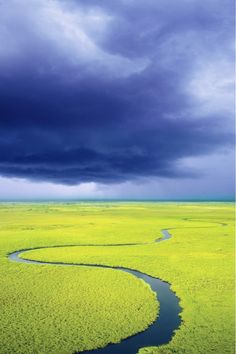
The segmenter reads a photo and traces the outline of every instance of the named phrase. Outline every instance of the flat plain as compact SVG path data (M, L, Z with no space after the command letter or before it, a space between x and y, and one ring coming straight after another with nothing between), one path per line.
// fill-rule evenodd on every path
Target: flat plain
M16 250L46 247L24 252L23 258L42 261L117 266L135 269L170 283L172 289L180 299L182 324L168 344L160 347L140 348L140 354L183 354L234 353L234 207L232 203L169 203L135 202L86 202L82 203L0 203L0 260L1 264L0 311L1 315L0 328L0 354L24 354L38 353L45 354L68 354L106 346L109 342L116 343L131 335L144 330L153 322L158 315L159 307L154 294L147 284L131 275L118 270L89 267L70 267L17 263L11 262L8 258L8 254ZM162 237L161 229L169 229L173 237L166 242L154 243L156 239ZM92 246L75 246L81 244L87 244ZM122 246L131 243L140 245ZM66 247L52 248L59 245Z

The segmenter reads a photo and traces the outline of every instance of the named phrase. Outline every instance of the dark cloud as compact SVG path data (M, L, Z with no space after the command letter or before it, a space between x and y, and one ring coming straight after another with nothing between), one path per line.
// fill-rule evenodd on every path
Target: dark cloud
M29 7L23 0L20 6L15 0L0 6L3 25L0 29L0 38L4 39L0 45L0 175L73 184L89 181L108 183L153 176L176 177L191 174L191 171L179 171L178 163L182 158L209 153L232 143L231 125L225 123L230 118L224 107L225 94L230 88L224 86L221 109L214 110L214 96L208 101L201 96L203 109L191 83L196 76L198 67L212 65L217 70L219 63L231 61L230 45L233 35L231 17L232 2L206 1L203 6L199 1L179 1L178 6L172 1L119 1L59 2L42 0Z

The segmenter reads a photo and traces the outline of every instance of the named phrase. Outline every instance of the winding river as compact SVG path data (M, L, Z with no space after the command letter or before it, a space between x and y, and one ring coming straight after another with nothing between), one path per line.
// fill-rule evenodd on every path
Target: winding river
M115 267L103 265L66 263L57 262L41 261L20 258L24 252L39 249L60 247L97 246L95 247L103 246L101 247L141 245L149 244L151 243L131 243L129 244L109 244L111 245L97 244L62 245L58 246L40 247L20 250L9 254L8 256L11 261L37 265L45 264L49 265L66 266L84 266L104 268L110 268L121 271L127 272L148 283L156 295L160 307L157 319L145 330L135 335L129 337L116 344L109 344L104 348L87 351L83 353L100 354L119 354L123 353L128 354L136 354L140 348L150 346L157 346L168 343L171 339L176 329L180 326L181 320L180 316L181 308L179 304L179 299L170 288L170 284L157 278L152 277L139 271L122 267ZM155 242L160 242L168 240L171 236L167 228L161 231L163 236L163 237L155 240Z

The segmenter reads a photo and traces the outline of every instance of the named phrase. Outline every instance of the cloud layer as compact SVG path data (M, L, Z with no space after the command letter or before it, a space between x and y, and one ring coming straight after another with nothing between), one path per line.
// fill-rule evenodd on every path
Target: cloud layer
M142 0L138 1L62 1L38 0L34 2L10 0L0 5L0 175L10 177L18 177L71 185L86 182L115 183L156 176L174 178L193 175L192 169L180 167L182 159L200 156L230 148L233 142L233 75L233 2L205 0L204 4L196 0L166 1Z

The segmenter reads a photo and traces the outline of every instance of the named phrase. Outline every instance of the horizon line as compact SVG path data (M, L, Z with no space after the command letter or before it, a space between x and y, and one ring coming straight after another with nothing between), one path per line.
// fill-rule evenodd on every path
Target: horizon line
M222 202L235 203L235 198L172 198L174 199L168 198L164 199L160 198L24 198L26 199L20 198L7 198L1 199L0 197L0 203L38 203L42 202L53 203L55 202L64 203L97 202L154 202Z

